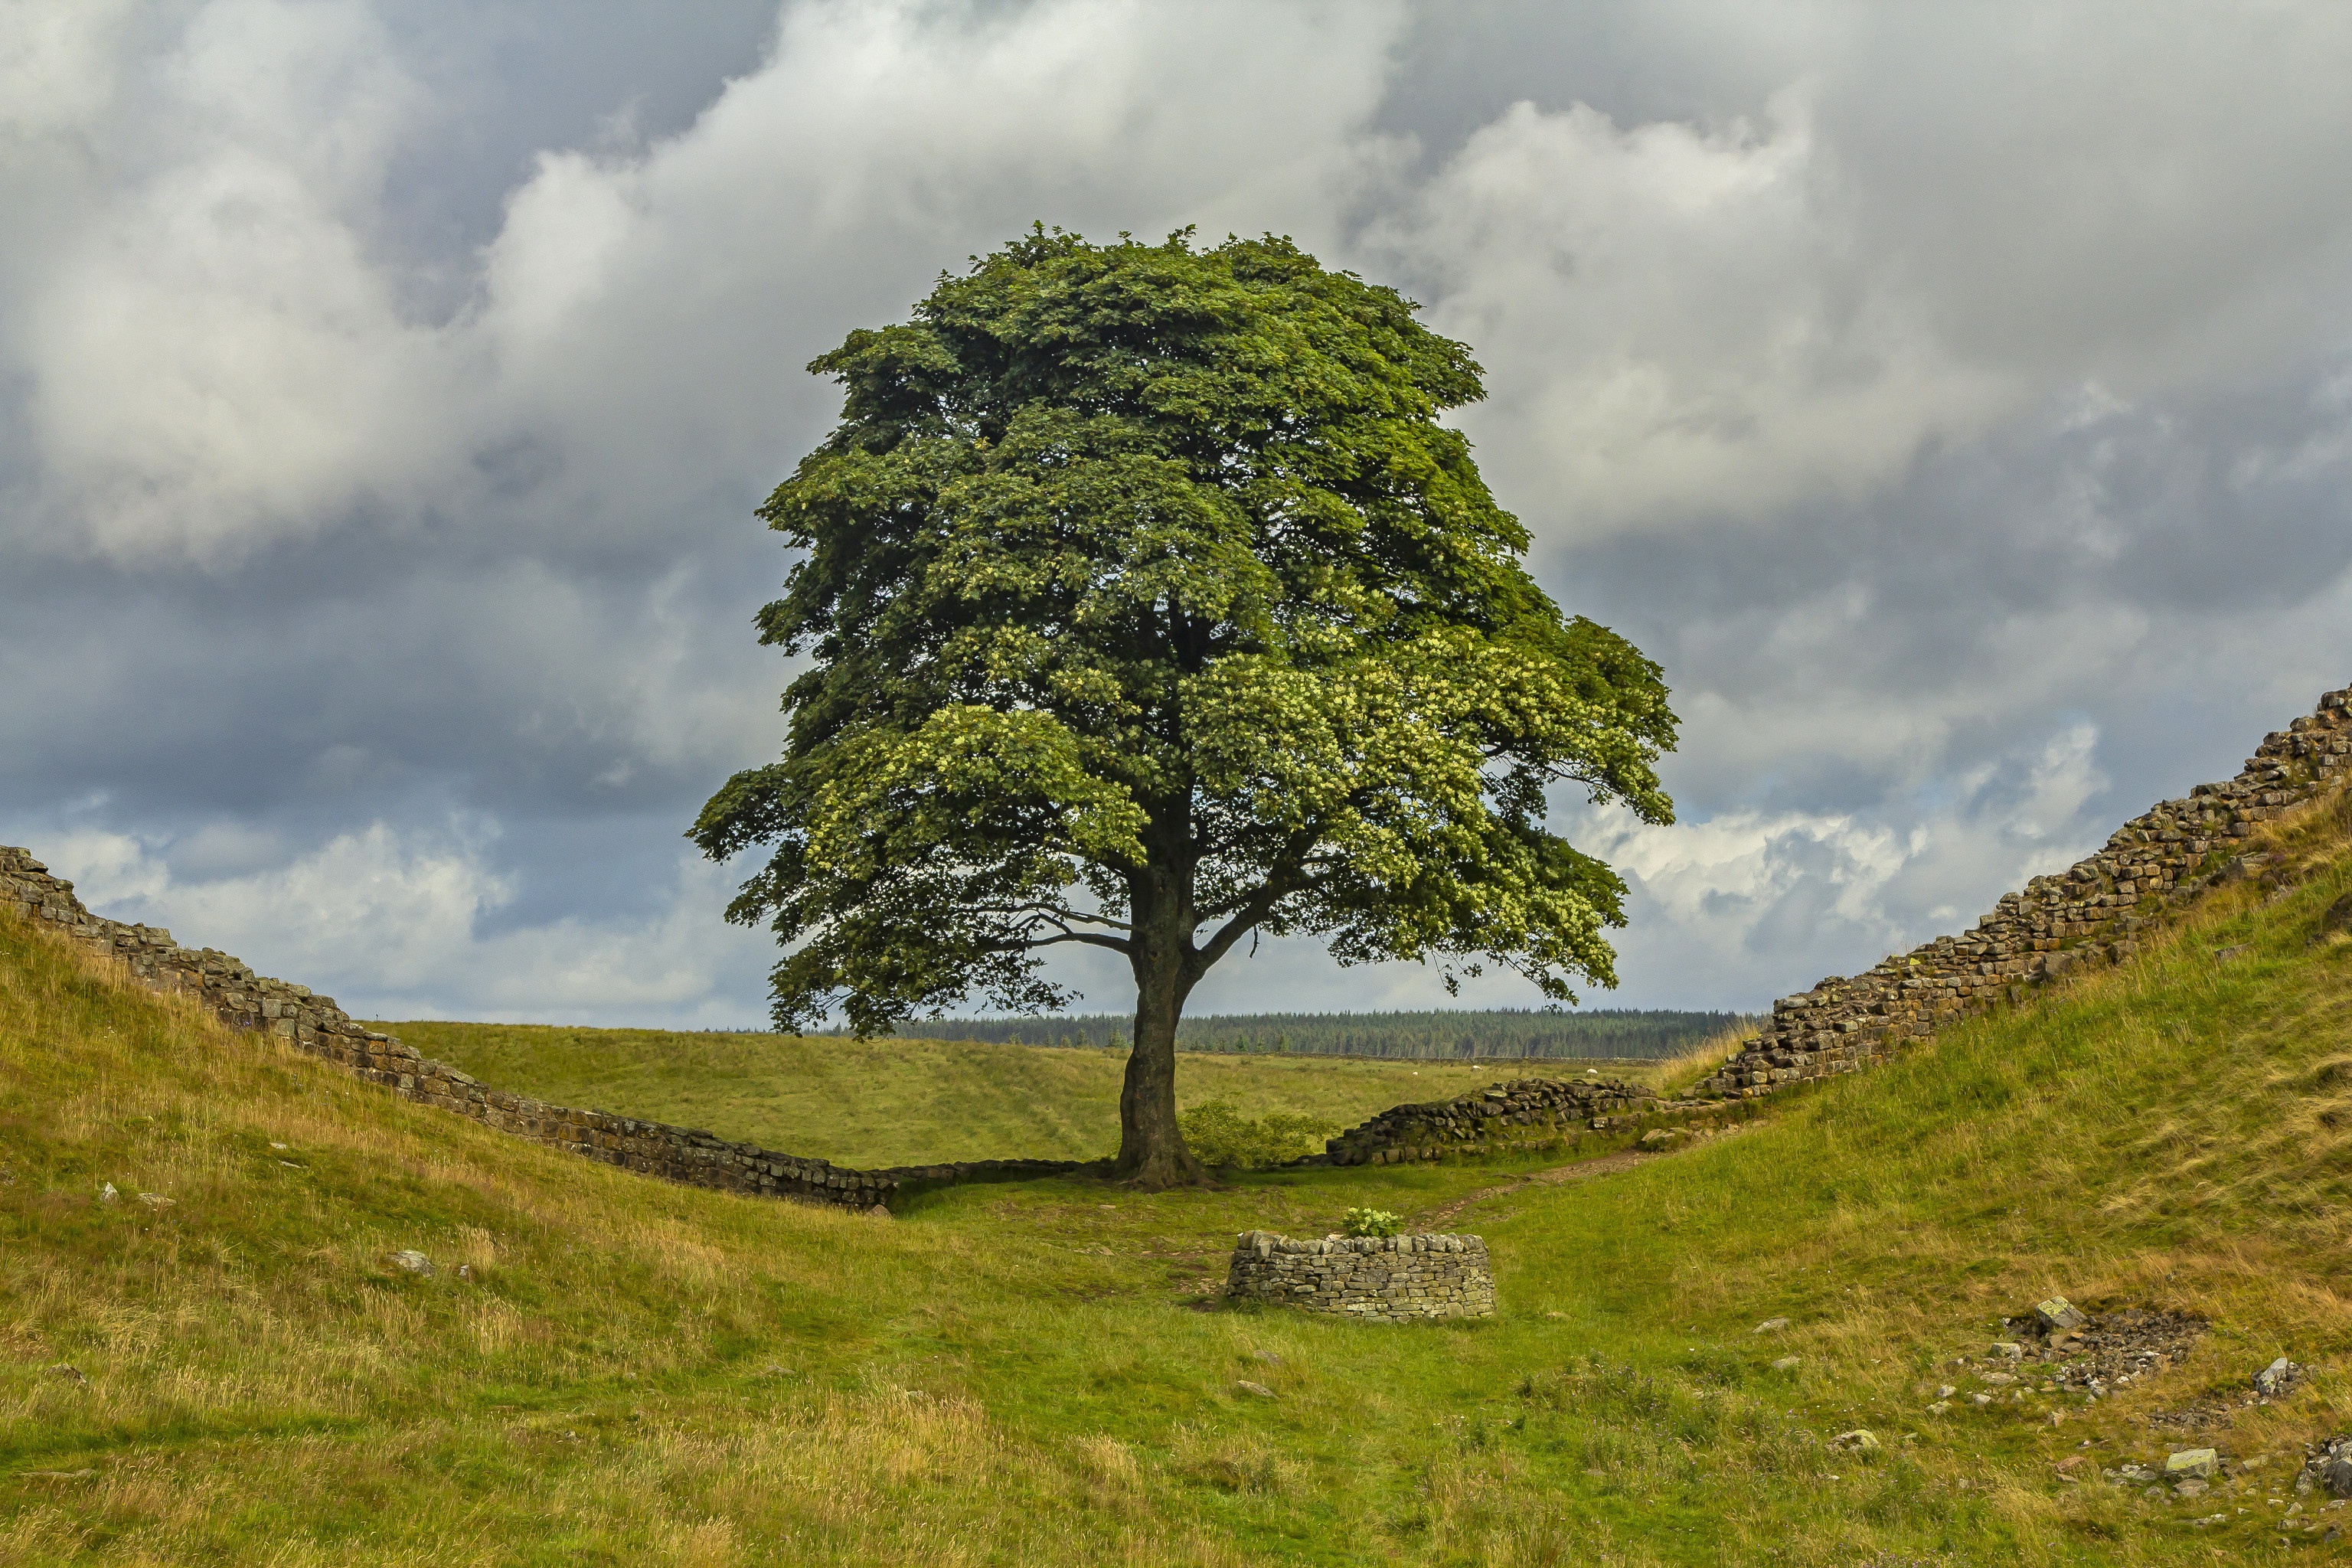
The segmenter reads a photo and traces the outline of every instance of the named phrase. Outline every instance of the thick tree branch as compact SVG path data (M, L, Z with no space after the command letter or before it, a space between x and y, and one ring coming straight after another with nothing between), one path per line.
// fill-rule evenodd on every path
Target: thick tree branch
M1056 936L990 945L990 951L1028 951L1067 942L1076 942L1099 946L1124 954L1130 952L1130 944L1125 940L1091 932L1066 932Z
M1318 823L1292 834L1265 881L1244 900L1236 912L1202 946L1188 956L1187 963L1192 975L1203 973L1223 956L1238 940L1263 921L1280 900L1313 885L1305 874L1302 863L1320 837L1322 827Z
M1035 904L1000 906L983 904L970 906L971 912L1009 918L1026 917L1032 920L1044 919L1066 930L1069 921L1095 925L1119 931L1131 930L1128 922L1097 914L1081 912L1060 906Z

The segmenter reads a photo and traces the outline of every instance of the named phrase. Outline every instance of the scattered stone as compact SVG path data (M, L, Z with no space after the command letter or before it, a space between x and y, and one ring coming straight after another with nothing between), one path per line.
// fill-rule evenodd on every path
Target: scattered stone
M1779 1332L1790 1328L1790 1320L1785 1317L1776 1317L1765 1321L1757 1325L1753 1332L1758 1334Z
M1259 1398L1273 1399L1279 1397L1275 1391L1265 1385L1251 1381L1244 1380L1237 1382L1234 1385L1238 1391Z
M1801 1364L1801 1358L1792 1355L1780 1358L1771 1363L1773 1370L1786 1372L1797 1370Z
M2101 1398L2180 1363L2208 1326L2201 1320L2164 1310L2130 1308L2088 1316L2059 1300L2055 1302L2083 1319L2076 1330L2052 1331L2044 1330L2039 1310L2021 1321L2032 1336L2021 1342L2018 1371L2032 1378L2026 1367L2037 1368L2043 1393L2079 1393L2087 1398ZM2150 1424L2168 1430L2192 1430L2207 1423L2204 1415L2158 1413L2147 1417Z
M392 1254L389 1260L395 1268L404 1272L422 1277L430 1277L434 1271L434 1267L428 1257L421 1252L411 1249L404 1249Z
M2086 1462L2085 1456L2078 1453L2057 1462L2054 1468L2062 1474L2070 1473L2078 1468Z
M1637 1147L1643 1150L1654 1152L1663 1150L1680 1141L1682 1133L1673 1129L1658 1128L1646 1132L1638 1140Z
M2213 955L2216 959L2225 962L2251 951L2251 943L2236 943L2215 949Z
M68 1363L60 1363L47 1368L48 1373L82 1387L89 1387L89 1379L77 1368Z
M1936 1391L1938 1398L1948 1399L1954 1396L1958 1392L1957 1386L1949 1384L1940 1384Z
M2023 1354L2023 1344L2014 1342L1995 1342L1990 1347L1991 1353L2001 1356L2012 1362L2020 1361Z
M1947 1400L1940 1400L1930 1405L1927 1408L1930 1414L1941 1414L1948 1411L1951 1407L1950 1402Z
M287 1143L280 1142L271 1141L268 1146L274 1151L288 1151L290 1146Z
M100 1202L113 1204L119 1201L120 1194L112 1183L110 1181L105 1184L99 1195Z
M2295 1483L2295 1489L2303 1494L2323 1486L2337 1500L2352 1498L2352 1436L2336 1436L2307 1447L2305 1464ZM2341 1501L2326 1505L2330 1508L2342 1507Z
M143 1205L153 1210L161 1210L173 1206L174 1201L170 1197L152 1193L142 1192L137 1194L139 1201Z
M2202 1479L2189 1478L2179 1481L2173 1486L2172 1492L2175 1497L2185 1499L2200 1496L2210 1489L2209 1483Z
M2063 1297L2055 1297L2036 1305L2033 1310L2034 1317L2048 1333L2071 1332L2080 1329L2087 1323L2088 1318Z
M2201 1479L2212 1477L2220 1468L2218 1451L2209 1447L2177 1450L2168 1456L2162 1470L2167 1478L2177 1480L2191 1478Z
M1836 1449L1865 1452L1877 1451L1881 1447L1879 1439L1868 1429L1857 1428L1838 1435L1832 1439L1830 1446Z
M2352 893L2347 893L2334 902L2323 915L2320 929L2322 936L2352 931Z
M2003 1387L2014 1384L2019 1381L2013 1374L1995 1372L1980 1373L1979 1381L1986 1384L1998 1387Z
M1992 1396L1982 1393L1977 1393L1969 1396L1971 1402L1979 1407L1989 1405L1994 1402Z
M474 1277L469 1264L460 1264L457 1270L457 1278L461 1280L471 1281Z
M2281 1397L2293 1392L2305 1378L2305 1368L2282 1355L2253 1377L2253 1385L2258 1394L2266 1398Z

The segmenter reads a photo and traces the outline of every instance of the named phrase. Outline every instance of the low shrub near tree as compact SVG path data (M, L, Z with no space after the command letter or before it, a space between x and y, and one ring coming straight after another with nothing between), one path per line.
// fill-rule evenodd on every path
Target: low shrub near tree
M1322 1151L1325 1142L1341 1130L1336 1125L1308 1115L1276 1111L1260 1118L1250 1118L1231 1100L1210 1100L1180 1114L1179 1126L1189 1147L1208 1167L1249 1170L1267 1169Z

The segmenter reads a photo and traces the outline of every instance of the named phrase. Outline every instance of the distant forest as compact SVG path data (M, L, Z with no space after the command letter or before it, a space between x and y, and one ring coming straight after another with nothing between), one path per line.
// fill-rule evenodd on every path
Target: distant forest
M1178 1045L1181 1050L1231 1054L1305 1054L1413 1059L1462 1058L1652 1058L1671 1056L1703 1039L1753 1022L1734 1013L1608 1009L1589 1011L1470 1010L1362 1014L1286 1014L1214 1016L1187 1018L1180 1025ZM1132 1020L1125 1016L1095 1015L1060 1017L953 1018L909 1022L900 1032L912 1037L1063 1047L1126 1047Z

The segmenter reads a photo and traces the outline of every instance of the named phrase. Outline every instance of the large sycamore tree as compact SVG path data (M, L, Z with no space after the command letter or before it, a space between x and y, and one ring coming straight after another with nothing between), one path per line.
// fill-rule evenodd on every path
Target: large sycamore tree
M1655 823L1672 820L1654 764L1675 732L1658 667L1609 629L1562 615L1520 564L1528 536L1487 491L1464 437L1438 416L1483 395L1467 349L1426 329L1398 293L1323 268L1286 239L1097 244L1042 228L941 280L905 323L856 332L809 368L846 388L841 423L760 510L800 555L781 598L760 613L761 640L810 660L784 694L790 733L782 761L737 774L708 803L691 836L715 859L772 846L729 918L772 927L785 951L772 977L778 1027L842 1013L861 1035L974 997L1015 1012L1066 1005L1040 957L1058 946L1092 945L1125 958L1137 987L1115 1174L1151 1187L1201 1179L1176 1121L1173 1045L1185 998L1213 965L1255 933L1318 935L1341 962L1434 961L1447 982L1503 965L1565 1001L1573 977L1614 984L1604 928L1622 924L1621 879L1543 826L1549 792L1566 784Z

